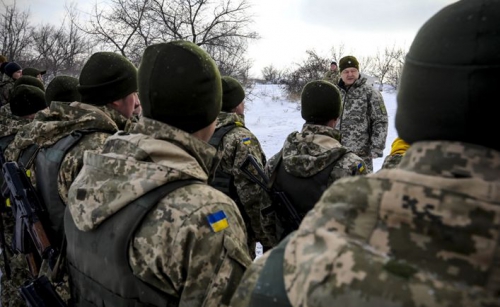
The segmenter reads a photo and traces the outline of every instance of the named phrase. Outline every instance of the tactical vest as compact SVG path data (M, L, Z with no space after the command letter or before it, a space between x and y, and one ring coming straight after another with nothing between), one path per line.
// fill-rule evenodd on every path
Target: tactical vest
M220 167L218 166L212 179L209 183L209 185L222 192L231 198L236 204L243 219L244 220L249 238L254 238L254 233L250 226L251 225L250 218L243 206L243 205L237 193L236 188L234 184L234 176L228 173L222 171ZM246 129L244 126L239 126L234 123L232 123L225 126L216 129L211 139L209 140L209 144L216 148L218 150L220 150L219 147L226 134L233 130L234 128L239 127Z
M0 138L0 149L3 154L5 150L8 146L14 139L16 135L16 133L15 133L1 137Z
M289 236L283 240L275 247L271 250L267 260L263 268L260 272L257 282L253 290L248 307L261 307L268 306L293 307L287 295L284 279L284 254L286 246L291 238Z
M143 195L107 219L97 228L90 231L80 231L76 226L68 209L66 209L64 223L67 240L67 256L70 273L70 280L72 287L72 296L76 302L75 307L100 307L115 306L128 307L151 306L178 306L179 298L163 292L139 279L134 275L130 266L128 253L130 242L145 216L160 200L173 191L187 185L201 183L196 180L184 180L165 184Z
M50 147L41 147L36 154L35 166L36 172L36 180L37 190L43 201L50 217L53 239L51 238L52 245L56 247L60 247L63 241L64 233L63 221L66 204L62 200L59 195L57 178L58 178L60 168L64 158L70 149L71 149L87 134L98 132L112 133L113 132L90 129L88 130L75 131L59 140Z
M275 169L276 174L271 175L275 179L273 183L277 190L284 192L300 215L305 216L308 211L312 209L323 193L328 187L329 178L336 161L341 158L345 153L338 158L338 159L333 161L322 170L314 175L309 177L297 177L290 174L286 171L282 163L282 155L279 156L280 161ZM341 150L347 151L343 147Z

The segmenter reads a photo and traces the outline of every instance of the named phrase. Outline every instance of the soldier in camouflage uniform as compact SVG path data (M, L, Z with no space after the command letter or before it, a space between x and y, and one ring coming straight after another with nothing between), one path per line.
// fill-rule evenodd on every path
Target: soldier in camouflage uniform
M44 202L50 218L52 235L50 239L52 245L59 249L63 243L63 218L67 200L67 194L71 184L83 165L83 151L88 150L100 151L106 138L119 130L126 130L131 123L129 119L138 103L137 92L137 69L132 63L122 56L111 52L99 52L92 55L85 64L80 74L78 90L81 95L81 102L74 102L70 104L53 100L47 112L37 112L34 121L23 127L17 134L14 140L6 150L6 158L13 161L31 161L24 164L31 169L31 178ZM64 287L58 289L65 300L69 298L69 293ZM43 272L54 279L57 271Z
M326 72L323 78L323 80L329 81L330 82L335 85L338 85L340 78L340 74L338 70L337 63L334 61L332 61L330 65L330 69Z
M498 56L500 0L466 1L447 6L431 18L419 31L406 58L397 101L396 128L401 138L411 144L400 164L395 169L385 169L368 176L341 179L330 187L302 223L300 229L276 248L259 259L247 272L230 306L406 306L410 307L445 306L500 306L499 232L500 223L500 145L495 138L478 138L479 133L496 129L496 114L484 111L493 107L500 71L500 60ZM266 279L271 273L282 278ZM276 303L264 304L271 299Z
M404 156L404 155L409 147L409 144L405 142L405 141L398 137L393 141L393 142L391 146L391 151L389 155L385 158L383 163L381 169L395 168L401 161Z
M69 190L69 204L65 219L71 279L74 284L74 294L77 304L116 306L227 306L231 297L245 270L251 263L247 248L244 222L235 203L228 196L206 184L216 150L207 143L215 129L216 119L221 107L222 89L220 75L215 63L206 52L193 43L181 41L151 45L145 49L139 71L139 93L144 115L127 133L118 133L108 139L101 154L86 152L82 170Z
M210 184L225 193L233 199L238 206L247 227L248 245L251 258L255 258L256 242L260 242L267 251L271 246L263 232L260 219L260 205L262 190L258 185L247 178L239 168L248 155L253 155L262 169L266 162L265 155L257 138L245 125L244 119L245 95L244 89L236 79L225 75L222 79L223 96L222 101L222 111L218 116L216 130L209 143L217 147L219 163Z
M301 115L306 122L301 132L295 131L288 136L281 151L273 156L266 165L266 172L270 178L274 178L273 185L276 189L284 192L290 200L300 215L304 216L314 205L328 186L338 179L348 176L365 175L366 171L363 160L355 154L349 151L338 142L339 136L338 131L334 128L341 112L341 105L340 94L336 87L325 81L313 81L305 85L301 95ZM268 237L272 238L275 244L294 229L284 229L285 224L280 223L280 218L276 218L276 214L272 213L263 217L263 226ZM268 196L264 194L262 202L262 209L271 206L271 202Z
M373 172L373 159L382 157L386 141L388 129L388 117L382 95L371 86L366 83L367 81L366 77L361 76L359 72L359 64L356 58L352 56L346 56L341 59L339 63L341 74L341 81L339 81L339 86L341 91L343 103L343 111L337 126L340 133L342 145L356 154L364 160L367 168L368 173Z
M10 95L12 91L14 86L14 82L22 76L22 69L20 65L15 62L11 62L6 64L4 68L5 75L4 76L3 84L1 88L0 97L0 101L2 106L8 104Z
M43 89L43 85L38 79L30 77L21 77L16 81L15 86L10 99L9 111L0 115L0 150L3 152L13 139L18 131L32 120L36 112L46 108ZM0 256L0 265L3 275L1 279L1 296L0 301L2 306L25 306L24 302L18 294L18 289L24 282L30 278L30 274L24 256L20 254L13 254L11 248L14 229L14 220L10 206L6 207L2 204L3 209L5 209L2 213L5 242L8 247L1 252L7 253L11 275L10 279L6 279L5 270L4 258ZM0 185L3 185L3 176L0 176Z

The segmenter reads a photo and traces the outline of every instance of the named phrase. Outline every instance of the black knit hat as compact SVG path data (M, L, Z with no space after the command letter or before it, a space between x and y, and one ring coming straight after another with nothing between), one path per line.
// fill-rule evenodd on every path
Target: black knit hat
M228 112L235 108L243 101L245 97L245 93L243 88L239 81L229 76L222 76L222 92L223 90L222 99L222 111Z
M340 93L336 87L329 82L321 80L316 81L311 81L304 86L301 96L301 112L302 118L308 122L317 123L325 122L332 119L336 119L340 116L341 106L341 98Z
M7 64L4 69L6 75L12 78L13 74L18 71L23 69L21 67L21 66L15 62L11 62Z
M398 105L395 122L399 137L410 143L423 140L440 140L461 141L486 146L500 151L500 143L493 137L481 137L485 133L498 130L497 124L498 116L492 109L496 109L500 68L500 0L475 0L473 1L459 1L446 7L432 17L421 27L409 50L402 73L401 82L397 97Z
M329 64L332 65L337 65L337 62L335 61L333 61Z
M77 89L78 85L78 79L70 76L57 76L48 84L45 94L45 98L47 105L50 105L52 101L67 102L81 101L81 95Z
M342 58L341 58L339 62L340 62L339 65L340 72L341 72L345 69L350 67L355 68L358 70L359 70L359 63L357 59L353 56L346 56Z
M10 108L13 115L20 116L20 117L30 115L35 113L47 107L45 101L44 92L39 88L35 86L24 84L22 84L17 86L13 89L12 93L9 97Z
M81 95L81 102L93 105L104 105L123 98L136 91L137 91L137 69L129 60L121 55L111 52L97 52L92 55L85 64L80 74L78 90Z
M27 85L31 85L39 88L43 91L45 91L44 85L38 78L30 76L25 76L23 75L15 81L14 86L15 87L16 87L23 84Z
M185 41L172 41L174 42L162 43L148 46L145 51L139 69L139 94L144 116L153 119L166 123L190 133L197 131L209 125L215 120L221 109L222 91L221 78L217 66L211 57L196 44Z
M26 75L36 77L39 75L44 75L46 72L46 70L45 70L42 71L35 68L29 67L23 69L23 75Z

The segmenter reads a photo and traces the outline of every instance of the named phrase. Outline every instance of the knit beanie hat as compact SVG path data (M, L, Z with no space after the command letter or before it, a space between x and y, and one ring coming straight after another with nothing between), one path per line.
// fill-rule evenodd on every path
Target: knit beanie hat
M243 101L245 97L245 93L243 88L241 84L235 79L229 76L224 76L220 79L222 79L222 92L223 90L222 99L222 110L226 112L230 111L239 105Z
M44 75L46 72L46 70L45 70L42 71L35 68L29 67L23 69L23 75L26 75L36 77L40 74L40 75Z
M359 70L359 63L355 57L353 56L346 56L342 58L341 58L339 62L339 64L340 72L341 72L345 69L350 67L357 68L355 69Z
M129 60L121 55L111 52L97 52L92 55L85 64L80 74L78 90L81 95L81 102L93 105L104 105L123 98L132 93L137 91L137 69Z
M143 111L143 116L171 125L190 133L195 132L209 125L215 120L221 109L222 95L222 89L220 73L214 61L207 53L194 43L183 41L175 41L147 46L139 68L139 96Z
M341 99L339 91L334 85L329 82L321 80L311 81L304 86L301 96L301 113L302 117L306 122L319 123L328 121L332 119L336 119L340 116L341 106Z
M48 84L45 94L45 98L47 105L50 105L52 101L67 102L81 101L81 96L77 88L78 86L78 79L70 76L57 76Z
M20 70L22 70L21 66L15 62L11 62L7 64L4 69L6 75L12 78L12 75L16 72Z
M332 65L337 65L337 62L335 61L333 61L329 64Z
M37 78L30 76L25 76L23 75L14 82L14 87L16 87L23 84L37 87L43 91L45 91L44 84Z
M20 117L30 115L35 113L47 107L45 101L44 92L39 88L35 86L24 84L22 84L15 87L14 88L12 93L9 97L9 101L12 114Z
M396 128L400 137L409 143L424 140L440 140L459 141L486 146L500 151L500 143L493 137L481 137L486 131L497 131L497 113L490 111L496 106L498 94L497 90L500 70L500 0L463 0L447 6L432 17L421 27L414 40L407 55L402 74L400 87L397 97L398 104L395 121Z

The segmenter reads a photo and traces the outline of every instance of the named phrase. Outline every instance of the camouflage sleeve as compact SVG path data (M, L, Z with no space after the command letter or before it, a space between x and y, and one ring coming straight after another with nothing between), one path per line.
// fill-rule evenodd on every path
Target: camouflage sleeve
M381 169L390 169L394 168L399 164L402 159L404 155L400 154L392 154L394 155L389 155L385 158L383 163L381 167Z
M262 229L260 216L261 196L264 192L260 186L247 178L240 169L240 167L249 154L253 155L262 170L264 168L265 158L260 144L257 138L249 131L245 129L237 128L235 133L230 136L234 138L232 141L236 144L232 173L234 177L234 183L240 200L250 219L251 227L255 235L256 240L260 242L264 246L270 246L271 242L269 242Z
M386 109L382 95L379 92L372 88L372 94L369 101L370 109L369 107L370 112L369 116L371 124L371 155L376 154L378 158L383 156L383 151L385 147L386 140L388 132L388 117Z
M156 209L148 214L141 227L137 232L130 250L132 269L139 278L163 291L179 297L181 306L227 306L246 269L251 263L246 242L246 236L243 221L235 204L226 196L210 187L197 185L176 190L159 203ZM228 225L217 228L210 223L208 217L223 211Z
M331 173L330 173L328 185L329 186L334 182L342 178L352 176L366 175L367 173L366 167L364 161L359 157L353 153L347 153L339 160L333 168Z
M61 164L58 176L58 188L59 194L63 202L67 205L68 199L68 192L72 183L77 176L83 165L83 154L85 150L101 151L109 134L107 133L96 132L85 136L71 149L67 152Z

